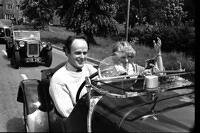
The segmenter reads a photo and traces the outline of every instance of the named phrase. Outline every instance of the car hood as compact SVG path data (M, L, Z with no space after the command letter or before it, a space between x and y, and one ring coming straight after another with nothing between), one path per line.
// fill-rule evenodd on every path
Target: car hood
M137 97L125 99L120 99L107 97L103 97L100 101L96 107L96 112L97 114L103 116L101 117L107 120L105 121L109 121L118 127L125 131L132 132L168 132L188 132L192 130L194 126L195 112L195 108L193 102L192 102L185 97L177 97L170 99L165 100L157 103L153 111L155 112L155 116L154 118L152 114L154 114L150 108L154 105L152 104L148 104L144 105L144 103L148 103L148 98L144 97ZM169 95L169 93L163 95L162 94L162 99ZM170 93L174 93L175 92L170 92Z
M147 132L150 128L152 131L177 132L187 132L191 130L193 128L194 124L194 106L191 105L191 106L181 108L173 110L163 113L156 115L157 119L156 121L153 117L150 117L142 120L138 120L137 123L139 123L143 124L143 126L139 127L145 129Z

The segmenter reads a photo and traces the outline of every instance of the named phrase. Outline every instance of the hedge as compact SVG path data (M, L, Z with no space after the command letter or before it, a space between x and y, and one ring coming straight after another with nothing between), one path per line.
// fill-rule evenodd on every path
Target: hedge
M153 39L157 38L155 37L160 37L162 41L162 50L166 52L177 51L186 53L186 55L194 56L195 40L195 28L193 27L184 26L184 25L176 27L160 25L153 26L151 25L139 25L141 26L136 26L133 28L129 30L129 41L134 41L137 37L138 41L138 44L143 45L150 46L148 47L153 47ZM124 37L124 33L120 33L119 36L119 38L123 38Z

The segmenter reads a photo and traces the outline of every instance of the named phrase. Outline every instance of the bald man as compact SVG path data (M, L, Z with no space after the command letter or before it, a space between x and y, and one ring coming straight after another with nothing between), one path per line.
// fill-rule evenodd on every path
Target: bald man
M90 76L91 75L97 71L92 65L88 64L85 63L89 47L87 40L84 36L70 36L66 41L64 46L63 49L67 57L67 61L66 65L61 68L57 71L54 74L51 79L50 84L49 92L52 99L57 110L61 116L66 117L68 117L72 111L76 103L75 98L78 90L80 86L84 81L86 76ZM86 88L84 88L81 93L80 96L81 97L87 92Z

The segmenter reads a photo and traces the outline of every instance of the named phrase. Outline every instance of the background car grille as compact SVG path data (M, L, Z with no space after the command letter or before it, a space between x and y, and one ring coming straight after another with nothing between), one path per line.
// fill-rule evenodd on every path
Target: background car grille
M29 57L32 56L39 56L39 44L28 44L27 47L27 51L28 49L27 54Z

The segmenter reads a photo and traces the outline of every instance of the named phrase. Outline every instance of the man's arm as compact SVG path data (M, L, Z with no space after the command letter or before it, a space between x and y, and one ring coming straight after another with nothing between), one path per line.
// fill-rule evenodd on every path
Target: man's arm
M73 108L73 105L70 97L70 93L66 88L63 88L67 86L63 86L56 81L57 80L52 77L50 84L49 92L51 97L58 112L64 117L68 117L71 112ZM65 92L64 90L65 89Z

